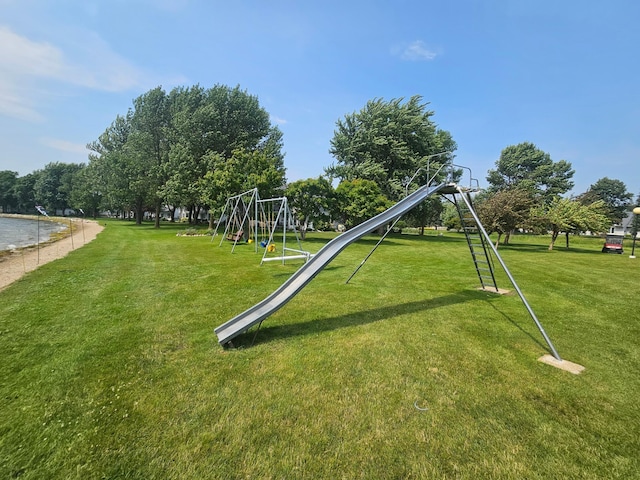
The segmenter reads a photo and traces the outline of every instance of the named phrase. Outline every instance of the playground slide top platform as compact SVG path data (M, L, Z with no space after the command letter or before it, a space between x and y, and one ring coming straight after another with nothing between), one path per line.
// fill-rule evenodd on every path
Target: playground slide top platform
M301 290L345 248L365 235L393 221L413 209L428 197L436 193L447 193L456 191L457 185L450 183L445 183L435 186L423 186L380 214L345 232L331 240L322 248L275 291L266 298L252 307L221 325L215 329L219 344L224 345L253 326L259 323L282 307Z

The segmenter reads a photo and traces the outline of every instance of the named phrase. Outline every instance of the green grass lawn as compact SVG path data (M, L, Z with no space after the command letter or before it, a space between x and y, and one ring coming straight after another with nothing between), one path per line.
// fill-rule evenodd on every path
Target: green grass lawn
M344 282L378 239L369 236L344 251L292 301L263 323L262 328L237 338L235 350L219 347L213 329L271 293L300 265L264 264L249 245L219 247L207 237L177 237L184 226L163 224L161 229L111 221L94 242L28 275L0 293L0 478L49 479L129 478L133 479L234 478L402 478L587 479L640 478L640 260L600 253L601 240L575 237L569 250L547 251L548 237L516 236L499 250L561 356L587 368L578 376L536 361L549 350L517 296L495 296L477 290L478 282L464 239L458 234L389 237L347 286ZM303 243L305 248L315 252L334 234L316 233ZM499 286L510 287L501 273Z

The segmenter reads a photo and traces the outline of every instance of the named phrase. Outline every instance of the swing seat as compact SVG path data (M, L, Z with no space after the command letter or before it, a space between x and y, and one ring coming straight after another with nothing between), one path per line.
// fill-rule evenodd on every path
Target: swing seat
M242 239L243 233L244 233L243 230L239 230L234 234L230 234L227 236L227 240L237 242Z

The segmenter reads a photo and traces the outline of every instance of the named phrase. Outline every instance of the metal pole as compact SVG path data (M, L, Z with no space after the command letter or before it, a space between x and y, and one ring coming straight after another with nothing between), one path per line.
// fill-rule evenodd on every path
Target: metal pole
M348 284L350 281L357 273L360 269L366 262L378 247L382 243L386 237L393 229L397 222L400 220L401 216L398 216L394 221L391 226L383 235L369 253L362 261L359 266L358 266L344 284Z
M553 355L558 361L562 361L562 360L545 331L542 325L536 316L517 284L497 250L486 231L482 225L478 216L466 198L460 187L457 188L470 211L480 230L489 244L516 291L546 342L550 349Z
M73 230L72 220L70 219L69 219L70 229L71 240L72 250L74 250Z
M255 253L258 253L258 208L259 200L260 200L257 188L256 186L256 193L255 204L254 213L255 211L254 218L254 249Z
M633 240L632 245L632 252L630 258L635 258L635 250L636 238L638 233L637 224L638 219L638 215L640 215L640 207L635 207L632 211L633 214L632 229Z
M286 197L284 197L282 201L282 203L284 210L283 214L284 218L283 235L283 241L282 262L283 266L285 264L286 242L286 234L288 223L287 208L287 204Z

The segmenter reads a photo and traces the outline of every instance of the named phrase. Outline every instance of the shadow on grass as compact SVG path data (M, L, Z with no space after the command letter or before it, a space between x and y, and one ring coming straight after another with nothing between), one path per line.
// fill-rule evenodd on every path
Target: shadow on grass
M561 246L555 245L552 251L548 250L548 245L519 243L511 243L507 244L500 244L498 250L499 251L516 251L539 252L543 253L548 252L563 252L587 254L601 254L600 250L575 247L570 246L568 250L564 245Z
M510 317L502 311L494 304L492 302L488 302L491 307L501 316L523 333L527 336L535 343L540 346L544 351L549 347L545 344L538 338L533 335L528 331L523 328L522 326L517 323ZM530 321L534 324L532 318Z
M313 237L308 237L301 241L303 246L308 245L319 245L318 249L330 242L333 238L325 238ZM369 236L366 238L362 238L358 239L355 243L363 245L369 245L373 246L379 241L380 237L373 237ZM391 240L389 236L383 242L384 245L395 246L402 246L398 243ZM334 238L338 238L337 236ZM289 240L287 243L289 244Z
M238 348L244 348L252 346L255 342L262 343L277 339L282 339L315 334L353 326L364 325L399 316L421 312L441 307L477 300L484 297L484 293L476 291L465 291L440 297L381 307L369 310L355 312L328 318L314 319L292 324L272 326L255 329L236 337L233 341L234 346Z
M289 267L293 270L289 270L273 273L272 276L274 278L283 278L285 281L298 271L305 264L300 260L298 264L293 263L293 261L290 261L283 266L280 261L276 262L271 262L277 264L277 267L286 268L288 269ZM321 270L324 272L328 272L348 268L343 265L328 265ZM260 268L268 268L268 264L263 264ZM345 277L345 279L349 277Z

